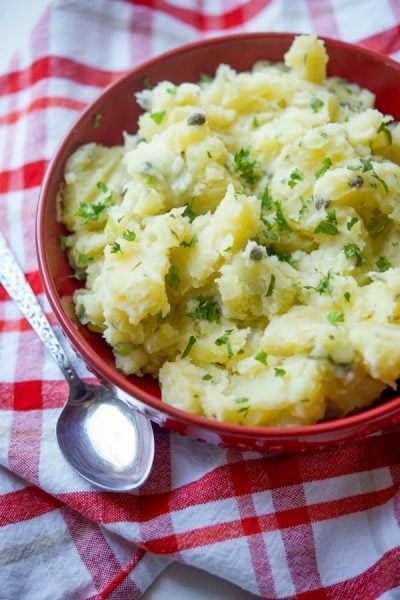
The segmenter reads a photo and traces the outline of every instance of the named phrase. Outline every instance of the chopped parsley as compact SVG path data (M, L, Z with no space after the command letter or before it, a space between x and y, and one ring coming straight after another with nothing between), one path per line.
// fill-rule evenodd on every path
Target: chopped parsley
M68 236L60 235L59 238L59 242L60 248L61 250L65 250L67 248L68 244Z
M374 169L373 163L368 159L360 158L360 165L346 167L350 170L355 171L360 171L363 173L367 172L371 172L371 176L375 179L381 184L384 189L386 193L389 193L389 189L385 181L378 175Z
M320 168L315 174L316 179L318 179L323 175L324 175L327 170L333 165L332 161L330 157L325 157L323 160L322 166Z
M122 253L122 250L120 244L116 241L110 245L111 247L111 249L110 250L112 254Z
M214 322L219 323L220 316L218 304L210 297L198 296L196 300L198 304L196 308L192 311L186 314L191 318L202 319L206 320L210 322Z
M327 318L330 323L335 326L339 324L344 323L344 313L340 311L332 311L327 314Z
M262 364L266 366L267 364L267 353L263 351L261 351L257 353L254 358L256 360Z
M392 134L390 130L385 122L382 122L378 129L377 128L377 133L379 133L381 132L385 134L387 138L389 144L392 144Z
M197 341L195 337L194 336L190 336L189 340L183 352L182 353L181 358L184 358L188 356L193 346L196 342Z
M165 276L165 280L168 286L175 290L179 289L180 281L179 270L179 266L175 264L171 264L169 270Z
M78 264L81 266L86 266L94 260L92 256L82 253L79 252L78 255Z
M177 92L177 87L175 86L173 86L168 88L167 87L166 92L171 95L175 95Z
M344 299L347 301L345 302L350 302L351 296L350 292L345 292L344 295Z
M246 397L239 397L234 399L234 402L240 404L249 402L248 398Z
M274 290L276 281L276 278L274 274L271 274L271 278L270 281L266 294L267 297L270 297L272 294Z
M89 221L97 221L99 217L105 210L109 205L108 201L104 203L98 202L100 203L80 203L79 208L75 214L77 216L83 219L86 224Z
M123 239L127 241L131 242L136 240L136 234L134 231L130 230L127 229L122 235Z
M182 216L187 218L191 224L196 217L197 216L192 209L193 200L190 203L186 204L186 206L184 212L183 211Z
M254 161L250 160L250 148L242 148L234 154L234 171L239 173L239 175L247 184L252 185L256 183L260 180L261 176L257 171L259 165L258 161Z
M213 378L212 375L208 374L204 375L202 378L202 380L207 381L211 380Z
M362 259L362 254L361 250L358 245L351 243L349 243L344 246L343 250L346 257L347 258L357 257L358 259Z
M376 262L379 272L384 272L388 270L388 269L392 267L392 264L385 258L387 257L382 256Z
M262 210L269 210L272 208L273 204L273 200L271 195L270 194L269 188L268 184L267 184L261 197L261 206Z
M352 217L347 223L347 229L350 231L352 228L359 220L357 217Z
M299 211L298 217L299 219L303 219L309 209L310 200L306 201L301 197L300 199L301 203L301 207Z
M256 115L253 118L252 122L252 126L255 128L258 128L259 126L259 122Z
M299 181L304 180L304 176L302 172L301 172L296 168L295 170L291 172L290 177L289 175L288 185L290 188L294 188L298 183Z
M325 140L327 140L328 136L328 134L326 132L322 131L318 133L320 134L320 136Z
M215 344L218 346L226 345L228 358L231 358L233 355L233 351L230 342L229 337L234 329L230 329L225 331L224 334L215 340Z
M198 242L198 238L196 234L194 234L190 240L189 242L184 241L180 244L182 247L191 248L195 246Z
M282 368L278 368L276 367L274 368L275 376L278 377L282 377L286 374L286 370Z
M150 116L153 121L158 125L162 123L165 117L166 113L165 109L164 111L156 112L151 113Z
M283 231L292 232L291 228L287 222L285 217L284 216L281 204L280 202L275 202L276 211L275 220L276 223L278 227L279 231Z
M331 294L333 290L332 284L332 280L333 276L331 270L329 270L327 274L320 280L318 284L314 289L320 294Z
M360 165L352 166L347 166L348 170L356 171L360 171L364 173L373 170L373 166L372 162L368 159L362 158L360 158Z
M317 227L314 229L314 233L321 233L329 235L336 235L340 233L337 227L337 223L336 214L334 210L328 210L327 213L327 218L319 223Z
M381 184L384 189L386 193L389 193L389 188L385 181L374 171L373 171L371 175L375 179Z
M212 155L210 151L207 150L207 153L206 151L208 158L212 159Z
M113 193L111 189L103 182L102 181L98 181L96 185L98 189L99 189L104 193L106 197L106 201L110 201L112 197Z
M316 97L312 97L310 101L310 106L314 113L318 112L321 109L324 104L324 102L320 99Z

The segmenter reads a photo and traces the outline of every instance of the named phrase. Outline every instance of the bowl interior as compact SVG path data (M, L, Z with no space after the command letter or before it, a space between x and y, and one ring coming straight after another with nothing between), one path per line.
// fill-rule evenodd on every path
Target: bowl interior
M142 89L146 80L153 84L166 79L176 83L187 81L197 81L202 73L212 74L220 63L228 63L238 71L249 69L255 61L264 59L280 61L293 40L293 34L245 34L210 40L176 50L146 63L107 88L93 104L88 107L63 141L49 168L42 188L38 213L38 248L40 268L51 306L65 334L97 375L107 379L151 406L159 407L168 414L175 416L182 412L161 403L158 383L151 378L125 377L116 371L113 353L99 335L91 332L77 321L73 313L71 295L81 284L71 277L72 272L59 244L59 236L66 231L56 220L56 197L63 175L66 160L80 145L91 142L107 145L119 144L123 142L122 131L133 133L137 130L137 120L142 111L134 97L134 93ZM397 100L400 66L389 59L366 50L332 40L325 40L329 55L328 74L342 77L366 87L377 95L377 108L400 119L400 105ZM100 126L94 127L95 115L101 115ZM335 421L335 427L340 427L342 419ZM364 411L369 414L377 408ZM227 426L233 430L237 426ZM192 416L186 415L189 422Z

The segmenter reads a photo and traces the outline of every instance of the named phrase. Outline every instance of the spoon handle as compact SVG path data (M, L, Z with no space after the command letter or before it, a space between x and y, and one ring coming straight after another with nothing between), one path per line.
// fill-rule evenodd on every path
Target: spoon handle
M29 322L46 347L52 355L64 375L71 384L79 382L79 378L69 361L65 353L53 331L22 270L3 236L0 231L0 282L17 305L21 312Z

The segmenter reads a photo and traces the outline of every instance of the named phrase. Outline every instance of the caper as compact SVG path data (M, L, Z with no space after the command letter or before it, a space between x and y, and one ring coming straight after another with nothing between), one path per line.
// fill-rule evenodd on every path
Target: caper
M262 259L263 257L263 251L261 247L259 246L255 246L251 249L250 254L250 259L255 260L257 261Z
M348 183L349 186L354 189L359 189L363 186L364 180L362 176L354 174L349 178Z
M315 199L315 207L317 210L322 209L320 208L327 209L328 208L330 204L330 200L326 199L322 197L319 197Z
M199 126L203 125L206 121L206 118L204 114L199 113L195 113L195 114L189 116L187 120L188 125L193 126Z

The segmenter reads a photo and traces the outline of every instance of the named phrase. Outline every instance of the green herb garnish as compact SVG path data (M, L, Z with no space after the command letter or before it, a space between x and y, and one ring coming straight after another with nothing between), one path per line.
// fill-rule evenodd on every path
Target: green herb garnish
M196 217L197 216L192 209L193 200L190 203L186 204L186 207L183 213L182 212L182 216L187 218L191 224Z
M254 358L256 360L262 364L266 366L267 366L267 358L268 356L266 352L262 351L261 351L257 353Z
M124 239L127 241L131 242L136 240L136 234L134 231L130 230L126 230L122 235L123 239Z
M360 259L362 258L362 254L361 250L358 245L351 243L349 243L344 246L343 250L346 257L347 258L351 258L355 256Z
M78 264L82 266L86 266L94 260L92 256L82 253L79 252L78 255Z
M340 233L337 227L337 223L336 214L334 210L328 210L327 213L327 218L319 223L317 227L314 229L314 233L323 233L329 235L336 235Z
M316 179L318 179L333 165L332 161L330 157L325 157L323 160L322 166L321 167L315 174Z
M259 181L262 175L256 172L259 166L258 161L251 161L249 157L250 157L250 148L242 148L234 154L234 171L239 173L240 177L249 185L253 185Z
M347 229L350 231L355 224L357 223L359 219L356 217L352 217L347 223Z
M389 144L392 144L392 134L390 130L385 122L382 122L378 129L377 128L377 133L383 132L386 136Z
M339 324L344 322L344 313L339 311L332 311L327 314L327 318L330 323L335 326Z
M284 216L281 204L280 202L275 202L276 211L275 220L276 223L278 227L279 231L283 231L292 232L291 228L287 222L285 217Z
M374 170L371 175L375 179L382 185L386 193L389 193L389 188L385 181L379 176L378 175Z
M344 293L344 297L346 301L346 302L350 302L351 296L350 292L346 292Z
M182 353L181 358L184 358L188 356L193 346L196 342L197 341L195 337L194 336L190 336L189 340L183 352Z
M195 299L198 303L197 307L186 315L193 318L208 320L206 321L219 323L220 315L218 306L216 302L210 297L199 296Z
M257 116L254 116L252 121L252 125L254 128L258 128L259 126L259 122L257 118Z
M213 377L209 374L207 374L203 376L202 379L202 380L207 381L211 380Z
M171 264L169 270L165 276L165 280L168 286L175 290L179 289L180 281L179 270L179 266L175 264Z
M332 283L332 278L333 276L331 271L329 270L327 274L323 277L315 288L314 288L318 293L323 294L331 294L333 290Z
M110 245L110 250L112 254L122 253L122 250L120 244L116 241Z
M157 124L161 124L165 117L166 113L165 109L164 111L156 112L151 113L150 116L153 121Z
M109 202L103 203L80 203L79 208L75 214L77 216L83 219L86 224L89 221L97 221L99 217L105 210L109 206Z
M275 286L276 278L274 274L271 274L270 282L266 293L266 297L267 297L271 296L274 290Z
M297 185L299 181L304 180L304 175L296 168L295 170L291 172L290 177L289 175L288 185L290 188L294 188Z
M226 345L228 358L231 358L233 355L233 351L230 342L229 337L234 329L230 329L225 331L224 334L215 340L215 344L218 346Z
M277 377L282 377L286 374L286 370L284 369L275 367L274 369L276 378Z
M63 251L67 248L68 244L68 236L60 235L59 237L59 241L60 249Z
M376 262L379 272L384 272L388 270L388 269L392 267L392 264L385 258L387 257L382 256Z
M310 106L315 113L319 111L322 107L324 104L324 102L318 98L316 97L312 97L310 101Z
M97 188L101 190L106 196L106 201L110 201L112 197L113 193L111 189L103 182L102 181L98 181L96 184Z
M262 210L266 211L271 209L273 205L273 200L269 190L269 185L267 184L265 188L261 197L261 206Z

